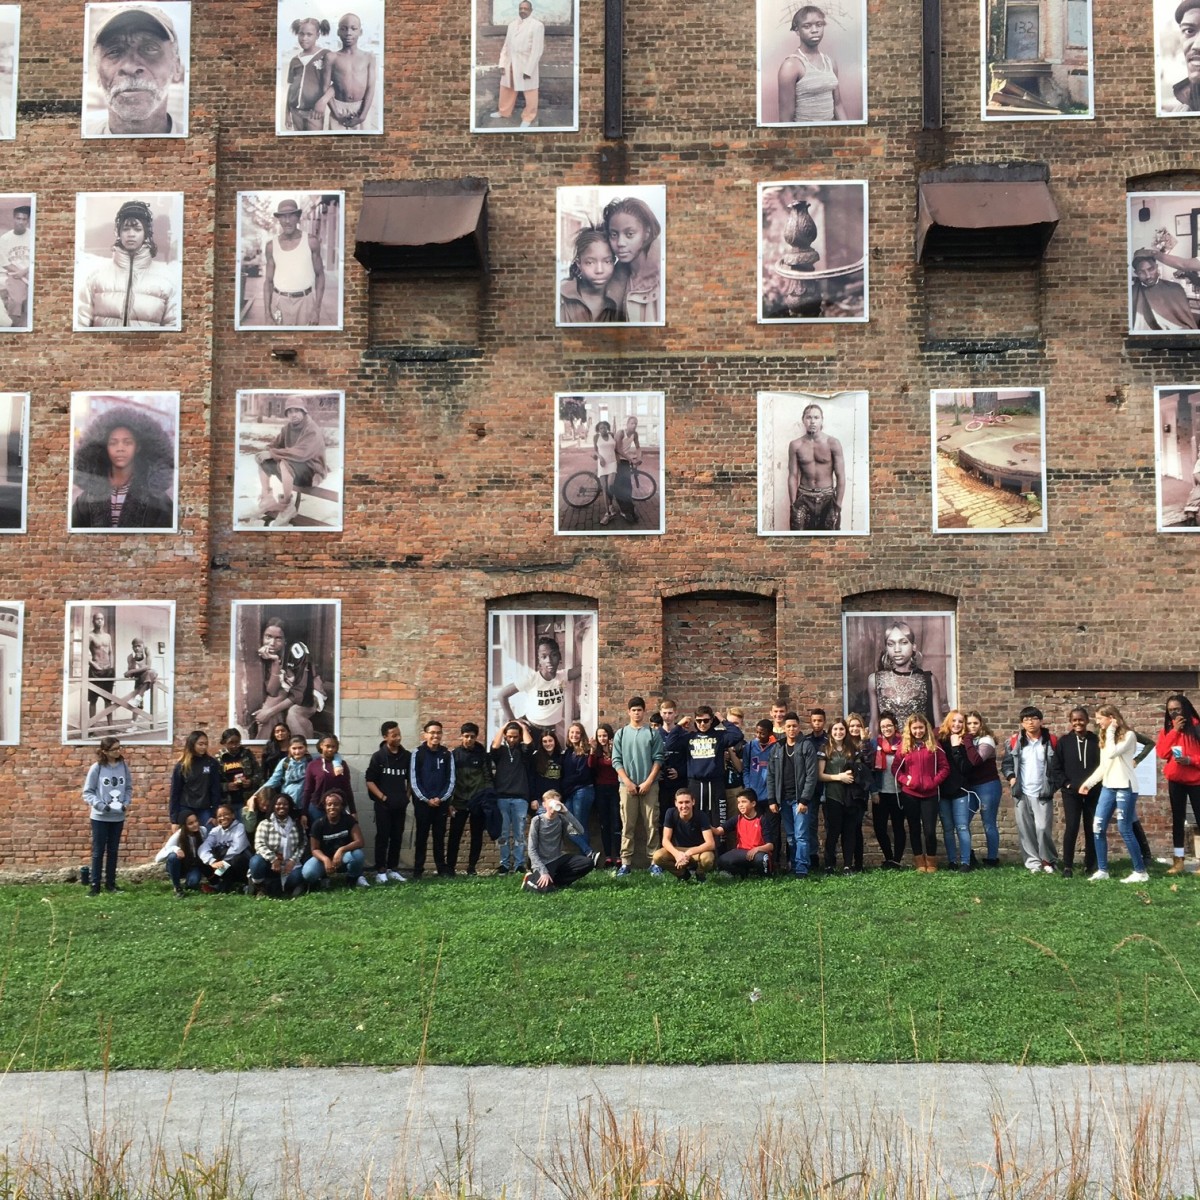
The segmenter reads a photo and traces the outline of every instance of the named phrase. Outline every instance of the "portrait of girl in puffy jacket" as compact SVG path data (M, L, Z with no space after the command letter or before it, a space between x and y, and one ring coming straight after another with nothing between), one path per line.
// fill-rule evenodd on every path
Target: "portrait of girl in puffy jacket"
M98 193L77 196L75 330L145 330L176 331L180 329L181 261L169 261L171 239L179 245L182 225L182 193L152 193L148 200ZM105 210L111 213L113 203L118 205L112 224L111 240L99 232Z

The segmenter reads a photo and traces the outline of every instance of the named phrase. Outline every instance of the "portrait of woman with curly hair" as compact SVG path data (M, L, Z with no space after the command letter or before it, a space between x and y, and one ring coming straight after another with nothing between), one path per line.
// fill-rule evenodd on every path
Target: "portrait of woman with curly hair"
M179 396L173 393L72 394L72 435L73 451L69 530L102 532L172 531L176 528L175 509L176 475L176 448Z

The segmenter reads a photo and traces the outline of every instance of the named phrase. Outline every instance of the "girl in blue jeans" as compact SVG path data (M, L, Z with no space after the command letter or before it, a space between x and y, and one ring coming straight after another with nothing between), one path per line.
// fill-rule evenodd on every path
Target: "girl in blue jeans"
M939 793L940 816L950 869L966 872L972 870L970 823L972 814L967 782L971 773L981 762L967 728L965 715L960 710L950 710L939 729L938 742L946 754L951 770Z
M977 796L986 844L986 856L983 861L985 867L999 867L999 841L998 816L1002 794L1002 788L997 767L997 745L994 735L978 711L967 712L967 731L971 737L980 761L972 770L967 783L968 790Z
M583 723L572 721L567 732L567 746L562 759L563 772L561 792L568 812L578 821L584 831L582 836L572 836L581 853L590 857L592 850L588 834L591 812L595 799L595 774L590 764L591 747Z
M1096 719L1100 729L1101 746L1100 763L1096 770L1084 780L1078 790L1080 795L1086 795L1096 783L1102 784L1094 824L1097 870L1090 878L1094 881L1109 880L1107 828L1115 812L1118 829L1130 854L1133 870L1122 883L1143 883L1149 880L1142 851L1133 828L1136 818L1136 790L1135 759L1138 743L1136 736L1127 726L1118 708L1113 705L1104 705L1097 710Z

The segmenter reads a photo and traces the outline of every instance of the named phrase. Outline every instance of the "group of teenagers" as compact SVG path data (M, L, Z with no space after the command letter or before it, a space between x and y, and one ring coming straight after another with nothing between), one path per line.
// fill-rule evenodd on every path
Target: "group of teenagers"
M971 821L982 817L986 868L1000 865L998 817L1004 782L1012 795L1022 859L1029 872L1073 875L1080 830L1090 879L1108 880L1108 829L1114 818L1133 865L1126 882L1145 882L1151 853L1137 816L1136 763L1153 750L1164 763L1172 815L1173 861L1167 874L1183 873L1186 806L1200 827L1200 715L1184 695L1168 696L1156 741L1133 732L1112 704L1096 709L1094 730L1084 707L1071 709L1068 733L1053 735L1036 707L1022 709L1019 730L1000 743L978 711L949 710L939 727L919 712L908 715L902 726L885 710L873 731L857 712L829 722L823 709L810 708L805 722L781 703L745 737L743 710L731 706L722 717L705 704L680 721L672 700L650 715L642 696L630 698L626 725L600 724L591 738L578 720L567 725L564 746L557 730L509 720L486 746L473 722L463 723L457 747L445 746L441 722L427 721L415 751L404 747L399 723L387 720L364 775L375 818L374 864L369 866L350 773L334 736L321 737L315 758L306 739L277 724L260 763L235 729L225 729L214 757L204 731L191 732L171 776L170 835L158 855L178 896L195 889L294 896L343 874L352 887L405 881L398 864L409 805L415 818L412 877L424 876L430 841L436 875L456 875L464 833L468 835L467 875L476 875L486 834L499 843L499 875L520 874L524 888L542 893L567 886L603 865L627 877L643 844L654 875L701 881L714 869L738 876L862 872L868 812L885 869L900 869L908 846L918 872L937 871L939 824L949 868L968 872L976 866ZM132 779L118 738L102 738L83 790L92 823L91 891L114 890L120 832L132 799ZM1061 856L1054 838L1054 796L1061 792L1064 822ZM594 808L601 848L589 841Z

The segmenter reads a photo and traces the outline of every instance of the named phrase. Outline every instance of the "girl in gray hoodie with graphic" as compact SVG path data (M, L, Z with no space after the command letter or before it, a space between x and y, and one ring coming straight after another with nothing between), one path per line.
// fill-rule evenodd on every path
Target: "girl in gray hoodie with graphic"
M116 878L118 848L126 814L131 804L131 778L118 737L109 736L101 739L97 749L97 760L90 768L83 787L82 797L90 809L92 845L90 894L94 896L100 893L102 867L104 872L104 886L109 893L117 891Z

